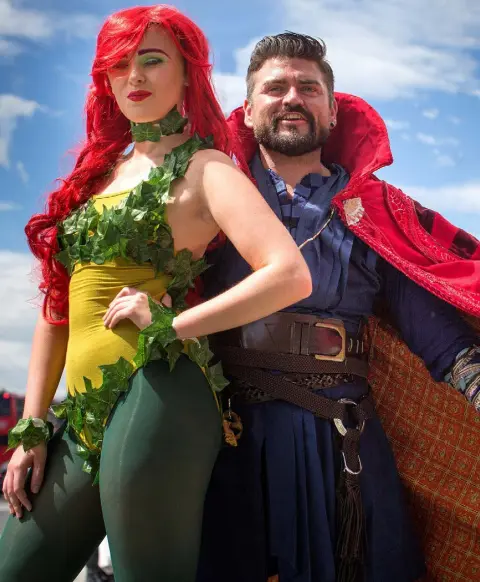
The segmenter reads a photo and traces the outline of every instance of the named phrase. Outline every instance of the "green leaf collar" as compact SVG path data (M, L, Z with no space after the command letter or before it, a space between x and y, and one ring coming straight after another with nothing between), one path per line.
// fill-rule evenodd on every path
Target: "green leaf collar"
M175 105L166 117L158 121L143 123L130 122L133 142L142 142L147 141L156 142L160 141L161 137L176 134L181 134L189 121L179 113Z

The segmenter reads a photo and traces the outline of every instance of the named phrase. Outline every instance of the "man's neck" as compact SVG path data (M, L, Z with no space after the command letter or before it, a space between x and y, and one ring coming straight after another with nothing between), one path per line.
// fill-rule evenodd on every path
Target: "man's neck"
M292 191L305 175L312 173L316 173L328 177L331 173L326 166L321 163L321 149L299 156L287 156L270 150L266 150L263 146L260 146L260 155L263 166L276 172L283 180L287 186L287 189Z

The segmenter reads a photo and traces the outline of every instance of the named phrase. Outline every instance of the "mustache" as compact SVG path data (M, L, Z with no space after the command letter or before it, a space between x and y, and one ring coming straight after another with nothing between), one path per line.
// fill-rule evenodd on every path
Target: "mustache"
M273 117L272 121L275 129L277 127L279 122L285 115L293 113L297 113L301 115L306 119L312 129L315 125L315 120L312 114L302 106L298 105L296 106L289 107L278 113Z

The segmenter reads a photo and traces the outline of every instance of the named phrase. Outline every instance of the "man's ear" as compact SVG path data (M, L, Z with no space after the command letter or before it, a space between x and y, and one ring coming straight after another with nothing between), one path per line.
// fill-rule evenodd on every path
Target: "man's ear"
M331 123L335 124L332 126L335 126L337 122L338 104L335 98L334 98L331 106L330 109Z
M245 99L243 107L245 115L244 120L245 126L251 129L253 128L252 113L252 107L249 101Z

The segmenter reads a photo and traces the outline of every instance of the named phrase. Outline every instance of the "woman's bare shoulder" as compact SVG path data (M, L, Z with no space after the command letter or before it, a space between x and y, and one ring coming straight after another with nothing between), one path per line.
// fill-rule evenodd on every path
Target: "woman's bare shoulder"
M231 157L223 152L213 148L203 149L196 152L192 158L191 165L199 171L203 170L207 166L213 164L222 163L226 164L230 166L236 167Z

